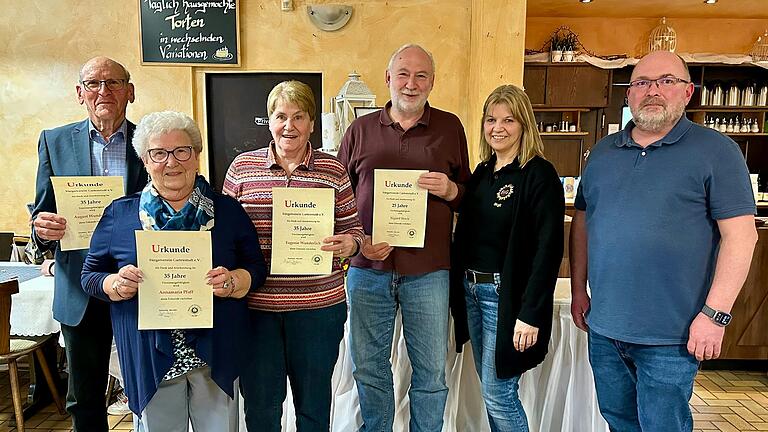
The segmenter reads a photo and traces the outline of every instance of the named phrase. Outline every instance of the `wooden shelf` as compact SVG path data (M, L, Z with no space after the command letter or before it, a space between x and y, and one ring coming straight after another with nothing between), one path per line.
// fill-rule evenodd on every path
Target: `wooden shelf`
M768 133L725 133L725 135L730 136L768 136Z
M538 133L542 136L585 136L590 134L587 132L540 132Z
M757 112L768 111L768 106L762 106L758 107L754 106L744 106L740 107L726 106L698 106L698 107L686 109L687 112Z
M546 106L547 107L532 105L534 112L588 112L591 110L588 108L583 108L563 107L561 108Z

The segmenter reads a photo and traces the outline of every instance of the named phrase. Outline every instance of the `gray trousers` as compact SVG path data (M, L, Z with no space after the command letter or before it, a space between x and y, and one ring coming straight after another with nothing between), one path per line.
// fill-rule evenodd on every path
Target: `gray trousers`
M231 399L210 377L210 368L206 367L198 368L172 380L162 381L158 387L157 391L143 411L141 418L133 415L134 431L139 432L188 432L190 422L195 432L238 432L239 428L238 408L239 396L236 391L235 398ZM232 385L237 389L236 383Z

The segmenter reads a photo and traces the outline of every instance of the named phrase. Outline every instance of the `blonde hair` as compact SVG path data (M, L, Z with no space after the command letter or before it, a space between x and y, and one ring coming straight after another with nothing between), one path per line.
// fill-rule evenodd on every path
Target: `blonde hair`
M303 111L309 115L311 121L315 121L316 111L315 98L312 90L308 85L302 82L294 80L279 82L269 93L267 101L267 115L271 117L279 101L286 103L292 103L298 106Z
M508 107L514 119L521 124L522 130L520 141L520 148L517 157L522 168L536 156L544 158L543 149L543 143L538 131L531 103L526 93L519 87L512 85L502 85L493 90L486 100L483 107L483 121L481 122L480 141L479 147L481 160L488 161L494 153L492 148L485 138L484 129L484 120L491 105L503 104Z

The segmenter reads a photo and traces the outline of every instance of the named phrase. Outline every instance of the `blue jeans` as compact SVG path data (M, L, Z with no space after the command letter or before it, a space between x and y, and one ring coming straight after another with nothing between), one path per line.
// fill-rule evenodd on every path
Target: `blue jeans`
M496 432L529 432L528 424L526 415L518 394L520 375L506 379L497 378L495 362L498 308L498 287L500 283L500 275L494 283L475 283L465 280L464 282L470 338L476 370L480 378L482 393L486 408L491 431Z
M433 432L442 430L444 412L448 390L445 381L445 372L448 336L448 270L441 270L420 275L404 276L392 272L352 267L349 271L347 282L350 311L350 341L354 375L357 385L363 422L360 431L392 432L394 416L394 392L390 356L397 308L401 309L404 335L408 354L412 367L411 385L409 391L411 417L409 425L411 432Z
M590 330L589 335L589 355L595 381L600 412L614 432L692 432L693 424L689 403L699 363L687 350L686 345L645 345L623 342L602 336Z
M247 359L241 369L240 388L244 401L245 418L248 430L264 432L281 432L282 405L287 395L286 377L290 380L296 415L297 430L301 432L328 432L330 425L331 393L331 377L338 357L340 341L343 337L346 314L346 304L342 303L320 309L279 312L250 311L250 338L242 343Z

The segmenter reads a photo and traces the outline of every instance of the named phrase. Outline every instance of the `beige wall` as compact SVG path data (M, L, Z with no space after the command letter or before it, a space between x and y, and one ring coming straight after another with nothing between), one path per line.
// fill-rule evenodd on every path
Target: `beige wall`
M391 52L404 43L417 42L433 51L437 65L436 83L430 101L433 105L456 113L466 125L472 149L476 140L478 122L470 115L484 99L488 90L503 82L521 82L525 0L360 0L354 1L320 0L309 3L340 3L354 5L353 17L344 29L331 33L322 32L311 24L305 13L306 1L296 0L294 12L280 12L279 0L241 0L242 67L228 70L237 71L323 71L324 103L338 91L352 69L357 70L376 95L379 105L389 100L384 81L384 69ZM96 55L108 55L124 63L130 70L137 89L137 101L128 109L128 117L136 122L149 111L172 109L192 113L202 123L204 68L141 66L138 59L137 4L135 0L28 0L0 15L0 31L5 43L0 45L0 78L0 128L6 135L0 143L0 172L9 173L0 185L0 230L28 234L27 218L24 203L34 201L34 179L37 162L36 143L41 130L85 118L85 109L77 104L74 89L78 68L84 60Z
M659 23L659 19L653 18L552 18L532 17L527 19L525 39L525 47L529 49L540 49L555 29L562 25L566 25L579 36L580 40L587 49L600 55L626 54L632 57L639 57L645 52L650 33ZM745 54L749 52L758 35L762 34L768 26L767 20L749 19L695 19L671 18L666 22L675 29L677 36L677 53L710 53Z

